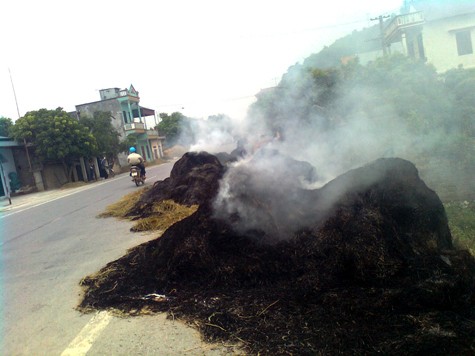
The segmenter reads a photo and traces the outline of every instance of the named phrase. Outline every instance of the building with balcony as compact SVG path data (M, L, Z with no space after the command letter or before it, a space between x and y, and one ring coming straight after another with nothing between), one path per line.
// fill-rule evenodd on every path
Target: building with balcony
M469 1L455 1L451 2L439 0L420 0L416 1L406 1L400 15L393 16L384 26L384 43L388 49L399 48L406 55L424 60L434 65L438 72L442 72L461 66L465 68L475 68L475 58L473 40L475 36L475 2Z
M76 113L79 117L83 114L92 118L95 111L110 112L113 125L120 135L122 141L129 135L134 134L137 139L137 151L148 161L152 161L163 157L163 145L164 137L159 137L158 132L153 128L157 123L157 119L154 110L141 106L139 94L132 85L127 89L111 88L99 90L100 97L99 101L76 105ZM126 154L119 154L118 159L121 166L127 166ZM147 126L147 119L150 124Z

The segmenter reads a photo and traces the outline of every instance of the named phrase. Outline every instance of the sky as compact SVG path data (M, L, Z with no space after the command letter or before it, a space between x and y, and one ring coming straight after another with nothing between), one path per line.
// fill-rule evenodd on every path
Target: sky
M259 90L277 85L288 68L352 31L377 24L370 19L383 14L397 13L403 0L361 0L357 2L345 0L322 1L308 0L183 0L165 1L161 0L111 1L17 0L4 2L0 13L2 32L0 63L0 115L14 120L32 110L62 108L67 111L74 111L76 105L100 100L99 90L107 88L126 88L132 84L139 93L142 106L153 109L158 113L179 111L189 117L206 119L209 115L226 114L235 119L242 119Z

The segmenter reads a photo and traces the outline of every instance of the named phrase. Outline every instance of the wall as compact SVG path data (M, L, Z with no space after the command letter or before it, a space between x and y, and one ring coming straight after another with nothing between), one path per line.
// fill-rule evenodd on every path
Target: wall
M23 147L14 147L12 151L16 165L16 171L20 180L22 187L35 187L35 183L33 175L30 170L28 159L25 148ZM31 148L29 149L30 159L31 159L32 152Z
M128 164L127 159L128 153L119 153L117 156L118 162L115 163L118 163L120 167L128 167Z
M68 180L64 171L63 165L59 163L60 164L50 164L52 163L43 165L42 175L45 188L47 190L60 188L60 187L68 182Z
M153 160L157 160L163 157L163 150L162 141L158 139L152 139L150 140L150 144L152 151L152 158Z
M423 29L423 37L425 52L428 62L434 65L438 72L444 72L449 69L456 68L461 65L465 68L471 68L475 67L475 53L459 56L457 50L456 38L454 30L466 28L471 26L475 27L475 13L458 16L425 23ZM471 28L472 46L475 52L475 28Z
M93 117L94 112L101 111L106 112L110 112L113 118L112 118L111 122L114 128L118 131L121 136L121 140L125 138L125 131L123 125L122 115L122 111L121 107L119 103L116 99L112 99L108 100L101 101L85 104L77 105L75 109L81 113L81 115L87 115L85 116Z
M10 185L9 184L10 180L8 176L9 172L16 172L16 167L11 148L0 148L0 154L2 155L3 159L2 163L4 176L0 181L1 182L5 181L6 184L9 192L11 193ZM6 189L7 188L3 187L3 194L0 196L5 196L6 194ZM2 193L2 190L0 190L0 193Z
M150 147L148 143L148 140L142 138L138 138L137 141L136 147L137 153L139 153L145 160L150 161L154 159L151 156L152 152L150 151ZM147 148L148 146L148 150Z
M107 89L103 89L99 91L100 93L101 100L116 98L120 95L119 94L120 89L118 88L111 88Z
M383 56L383 50L381 49L377 49L379 50L365 52L357 53L358 60L361 65L367 65L368 63L373 61ZM403 48L403 44L400 42L393 42L388 49L388 53L393 54L397 53L401 53L405 54L405 49Z

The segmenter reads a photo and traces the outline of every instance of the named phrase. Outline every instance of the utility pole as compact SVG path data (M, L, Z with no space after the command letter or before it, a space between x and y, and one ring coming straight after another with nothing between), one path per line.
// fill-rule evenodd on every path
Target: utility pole
M372 21L377 20L379 20L380 36L381 44L384 56L387 56L387 48L385 40L383 23L384 19L388 18L391 16L389 15L384 15L386 16L380 15L378 17L369 19Z
M21 116L20 113L17 99L15 90L11 73L10 68L8 68L11 82L13 92L17 110L18 118L22 117ZM26 154L29 166L30 172L32 171L31 159L30 158L26 140L27 139L23 138L23 142L25 147Z
M18 103L15 90L13 83L11 72L9 67L8 69L9 73L12 87L13 92L16 105L17 112L18 116L19 119L20 117L20 113L18 105Z

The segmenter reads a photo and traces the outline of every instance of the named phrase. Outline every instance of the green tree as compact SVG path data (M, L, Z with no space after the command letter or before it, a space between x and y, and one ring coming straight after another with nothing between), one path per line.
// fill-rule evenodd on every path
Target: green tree
M13 124L12 120L9 118L4 117L0 117L0 136L8 137L11 135L10 131Z
M156 127L160 135L166 136L166 140L168 147L176 144L187 145L193 142L194 138L193 132L191 126L191 120L179 112L175 112L170 115L166 113L160 113L159 116L161 120Z
M395 120L407 126L413 132L420 135L427 134L435 127L449 132L453 126L454 105L451 94L447 89L434 68L422 62L400 55L395 55L377 59L365 66L352 62L348 65L326 69L302 67L300 73L294 69L285 75L278 87L259 97L251 110L251 117L262 116L270 128L277 123L282 127L289 126L289 117L294 127L300 125L317 127L322 131L334 129L332 124L352 121L363 116L382 125L381 120ZM460 86L459 96L464 103L465 112L469 113L471 91L465 88L472 88L473 84L466 79L464 90Z
M128 153L131 146L136 147L137 143L138 135L134 133L127 135L124 141L120 142L119 147L119 152L121 152Z
M455 115L453 115L454 120L457 120L458 125L453 127L461 134L475 139L475 69L469 69L457 68L446 72L444 76L446 86L449 93L452 93L453 99L455 103Z
M435 128L446 129L446 125L450 123L450 118L452 114L453 103L434 67L421 61L412 59L399 54L378 59L364 67L356 75L355 85L358 89L362 87L367 88L371 93L372 116L381 111L384 106L387 112L394 112L393 116L405 123L417 134L427 134ZM361 103L368 100L368 96L365 100L357 100Z
M78 120L71 117L61 107L54 110L41 109L37 111L30 111L16 121L12 129L13 137L18 140L25 139L27 143L31 143L36 154L42 161L60 161L63 165L66 175L70 180L74 161L83 156L90 156L97 152L97 145L96 140L87 127L81 124Z
M304 150L305 144L317 141L322 145L331 144L326 150L333 155L341 171L380 155L396 155L410 160L425 169L424 173L436 187L443 186L450 176L451 185L467 187L466 191L475 188L473 179L475 163L475 71L461 68L454 69L444 74L438 73L432 65L399 54L376 59L364 66L355 61L332 68L321 68L302 65L290 68L276 87L258 95L257 100L249 110L250 127L260 121L266 121L266 129L270 131L276 123L281 126L288 143Z
M112 118L109 112L103 112L99 111L94 113L92 118L87 116L80 116L79 122L88 128L90 132L94 137L97 143L97 151L95 154L105 155L108 157L115 157L118 153L122 151L119 140L120 134L114 127L112 124Z

